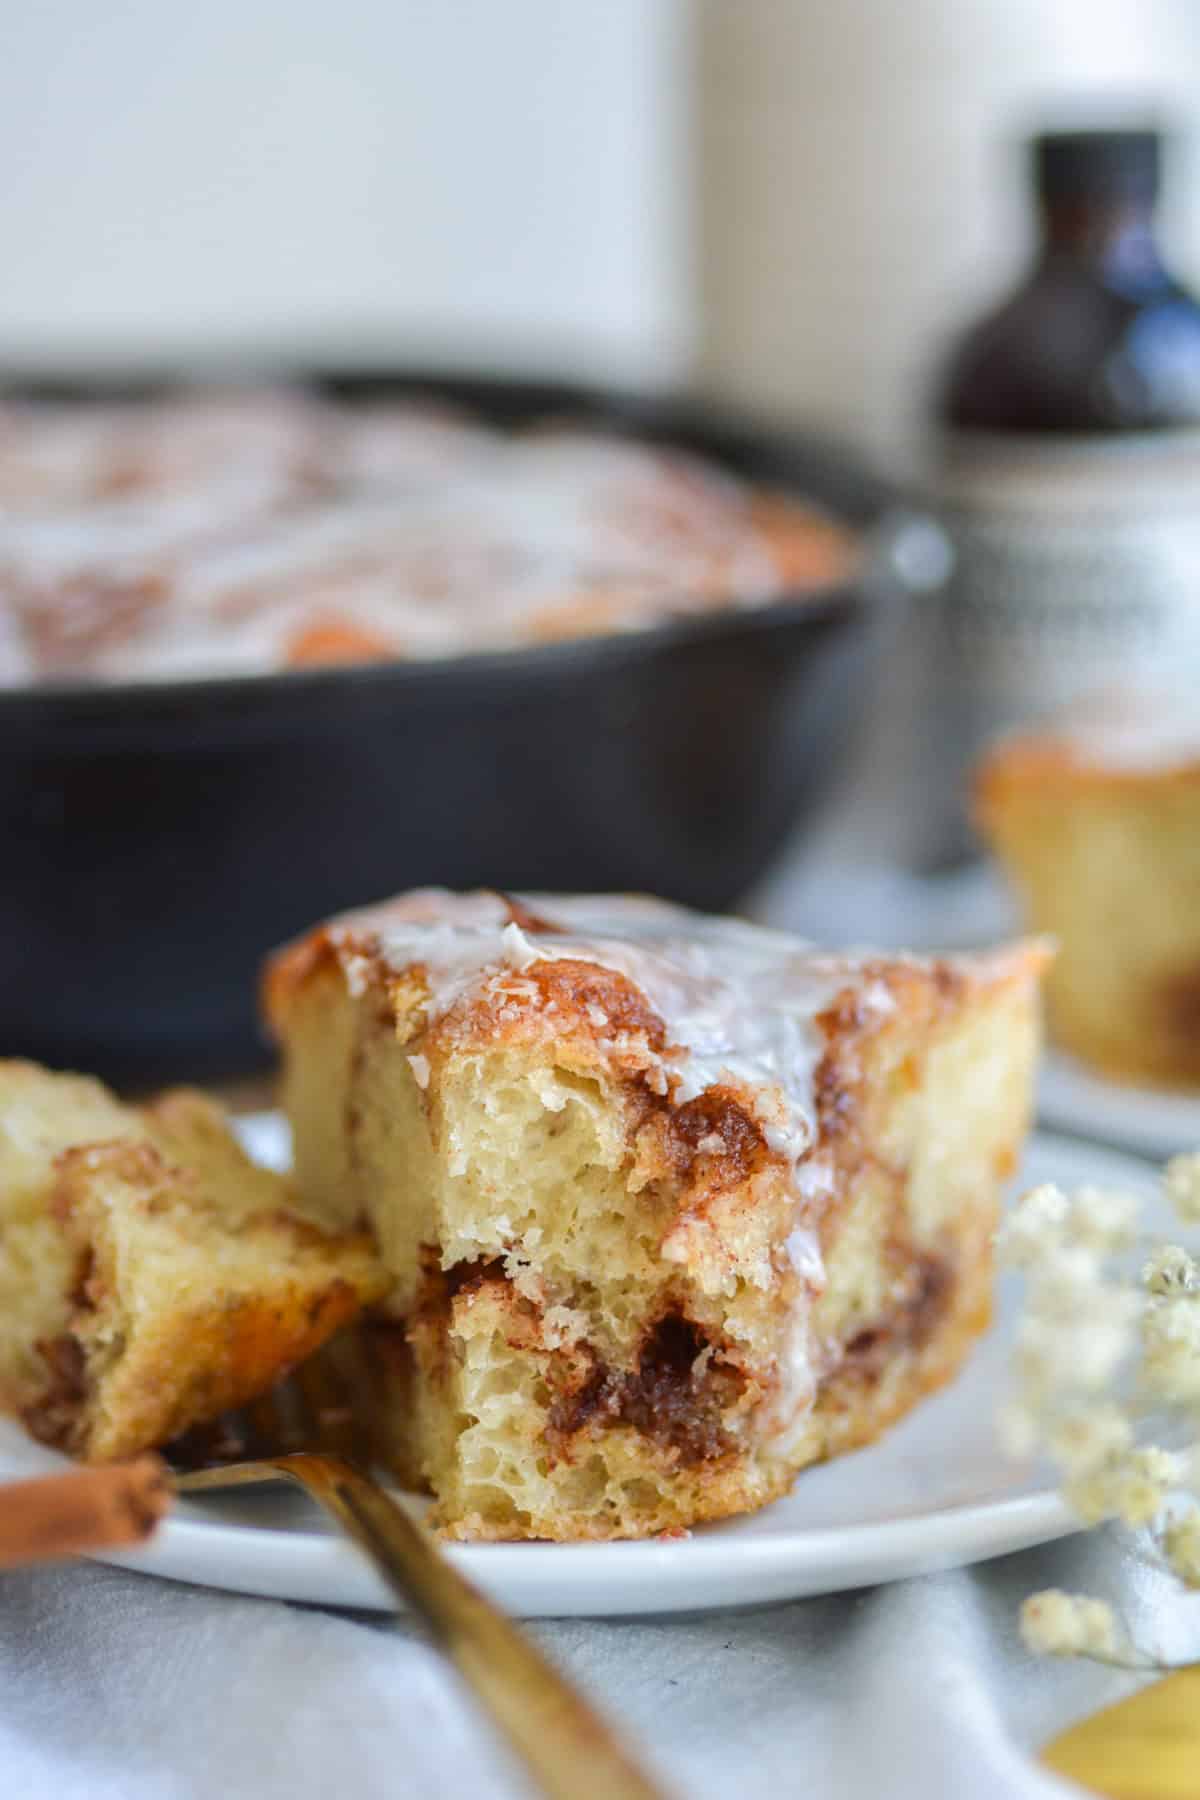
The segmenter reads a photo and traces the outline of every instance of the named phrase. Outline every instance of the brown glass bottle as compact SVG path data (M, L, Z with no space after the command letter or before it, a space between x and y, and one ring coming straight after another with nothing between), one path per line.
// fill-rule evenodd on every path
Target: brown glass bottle
M1041 135L1030 148L1043 237L1031 272L1008 300L971 330L951 360L939 410L945 423L962 430L1047 433L1079 433L1156 430L1200 422L1200 306L1165 266L1153 232L1159 187L1160 138L1151 131L1097 131Z
M911 709L919 810L913 854L921 866L937 866L974 853L967 802L971 768L988 742L1005 729L1200 674L1200 306L1164 266L1152 229L1159 185L1160 138L1140 130L1044 134L1028 147L1043 236L1029 274L1012 295L968 332L950 356L934 399L935 451L931 502L952 553L946 586L915 606L909 645L917 686Z

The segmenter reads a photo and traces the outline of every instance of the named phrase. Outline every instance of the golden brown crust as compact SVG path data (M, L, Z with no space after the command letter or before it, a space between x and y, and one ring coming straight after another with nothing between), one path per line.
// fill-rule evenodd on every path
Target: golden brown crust
M283 1179L248 1162L219 1108L199 1094L181 1089L142 1109L121 1108L100 1086L23 1065L0 1067L0 1138L27 1150L0 1190L0 1278L40 1283L21 1317L11 1302L0 1328L0 1404L22 1417L34 1435L93 1461L111 1460L157 1444L266 1390L388 1286L371 1242L363 1236L330 1237L292 1209L293 1191ZM99 1128L114 1135L87 1138Z
M78 1431L66 1446L94 1461L116 1460L148 1446L165 1444L197 1423L241 1407L282 1380L361 1310L361 1291L337 1277L322 1288L301 1282L283 1283L271 1294L241 1297L216 1310L182 1315L144 1344L138 1368L126 1371L120 1416L96 1424L80 1439ZM163 1390L162 1368L175 1370L170 1389Z
M512 971L508 989L502 981L466 995L435 1024L445 1048L501 1041L516 1044L537 1035L604 1047L606 1054L628 1037L657 1052L670 1052L667 1027L637 985L618 971L585 958L555 958ZM358 926L355 916L319 927L272 954L265 962L261 990L264 1018L278 1041L286 1041L291 1005L321 969L353 969L355 983L375 989L391 1018L411 1040L414 987L427 997L429 984L419 962L397 971L383 953L379 940L392 908L398 921L412 918L412 896L370 909L370 926ZM933 958L917 962L885 957L862 960L820 1021L830 1039L876 1026L876 1008L864 998L873 986L884 986L902 1006L933 993L952 1005L1009 979L1040 978L1054 956L1047 941L1027 940L967 959ZM511 922L535 936L560 930L513 897L499 892ZM526 1005L520 987L531 981L539 991L539 1005Z
M562 958L538 962L503 976L454 1004L431 1028L425 1043L440 1053L500 1043L514 1045L552 1038L558 1043L570 1042L576 1059L586 1061L606 1058L614 1047L619 1053L645 1061L645 1051L662 1052L666 1041L666 1025L634 983L622 973L583 959ZM537 1003L530 1005L527 992L530 983L537 991Z
M369 1239L332 1243L310 1224L279 1207L237 1219L207 1205L192 1171L171 1165L150 1143L128 1142L71 1149L58 1158L53 1210L84 1259L67 1329L54 1348L52 1401L25 1414L35 1433L93 1461L111 1460L167 1441L196 1423L238 1407L277 1382L381 1291ZM206 1241L215 1258L212 1273L197 1279L199 1267L185 1268L177 1295L169 1290L179 1253L147 1270L145 1290L127 1293L130 1257L108 1242L112 1207L121 1207L123 1236L132 1248L155 1220L167 1227L182 1204L181 1232L199 1226L200 1236L187 1249L195 1264L203 1265ZM168 1103L167 1113L190 1109L193 1096L178 1096ZM229 1259L235 1244L246 1259L243 1267ZM211 1111L207 1102L195 1095L203 1117ZM166 1292L150 1286L155 1270ZM113 1329L121 1333L113 1361Z
M356 967L363 983L371 982L388 999L393 1017L406 1013L415 980L419 982L420 969L410 966L400 979L381 952L380 936L393 916L400 923L420 916L421 895L400 895L396 899L318 926L271 954L264 962L260 984L260 1000L265 1022L280 1041L286 1033L291 1004L319 970ZM513 896L497 892L510 922L532 935L552 933L557 929Z
M291 1002L304 986L323 968L336 969L338 954L329 928L323 926L305 934L271 955L264 963L260 985L260 999L264 1018L275 1037L280 1038L286 1030Z

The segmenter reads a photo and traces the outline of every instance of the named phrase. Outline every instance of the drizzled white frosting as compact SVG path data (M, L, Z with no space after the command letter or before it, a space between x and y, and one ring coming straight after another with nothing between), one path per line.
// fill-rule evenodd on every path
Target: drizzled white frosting
M429 889L393 907L351 916L357 927L376 930L381 953L395 967L422 962L431 983L431 1016L438 1016L499 968L522 971L534 962L580 958L619 972L635 984L665 1023L677 1100L687 1101L717 1083L732 1081L749 1088L769 1147L798 1164L812 1146L816 1131L813 1077L825 1046L816 1018L861 971L866 957L832 956L786 934L728 918L708 917L643 897L523 897L523 904L555 930L526 934L512 920L503 898L485 893L454 895ZM885 984L870 982L860 996L860 1005L883 1012L893 1004Z
M100 680L262 671L309 659L311 633L335 631L362 640L358 656L438 657L586 632L636 630L676 613L768 601L797 583L756 521L744 486L694 457L589 432L508 435L425 407L340 408L300 395L267 393L133 407L49 408L0 404L0 609L10 626L0 637L0 685L81 673ZM807 517L817 582L842 572L852 555L850 541L827 521Z

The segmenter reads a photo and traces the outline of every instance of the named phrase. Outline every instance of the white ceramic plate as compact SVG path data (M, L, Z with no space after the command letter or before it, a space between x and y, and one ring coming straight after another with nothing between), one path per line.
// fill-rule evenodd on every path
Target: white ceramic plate
M1052 1052L1044 1058L1038 1092L1038 1115L1046 1125L1143 1154L1160 1162L1179 1152L1200 1149L1200 1097L1116 1084L1093 1074L1062 1052Z
M1066 1535L1075 1524L1043 1472L1007 1462L994 1443L993 1418L1007 1383L1016 1294L1002 1283L997 1321L957 1382L927 1402L876 1445L802 1474L790 1496L753 1516L699 1529L684 1540L568 1545L535 1544L455 1546L448 1552L469 1576L516 1616L650 1614L760 1603L851 1588L975 1561ZM150 1547L110 1559L146 1572L238 1591L345 1607L390 1607L388 1594L358 1551L335 1533L303 1495L281 1488L261 1488L182 1503ZM1120 1155L1040 1134L1033 1142L1013 1192L1042 1180L1133 1186L1153 1201L1156 1183L1145 1166ZM12 1478L61 1463L57 1455L33 1444L12 1423L0 1420L0 1478ZM274 1163L287 1155L279 1120L266 1116L245 1127L251 1149Z

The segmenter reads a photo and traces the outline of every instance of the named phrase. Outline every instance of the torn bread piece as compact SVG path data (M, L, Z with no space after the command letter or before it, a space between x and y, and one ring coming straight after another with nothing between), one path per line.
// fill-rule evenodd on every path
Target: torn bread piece
M302 1216L286 1180L251 1163L231 1134L222 1111L199 1094L180 1091L147 1108L125 1107L92 1079L50 1073L27 1062L0 1063L0 1409L20 1415L34 1436L91 1461L111 1460L159 1444L260 1394L387 1288L387 1278L363 1233L327 1234Z
M396 1474L432 1488L441 1527L460 1538L595 1538L649 1534L754 1508L785 1492L800 1467L867 1441L955 1372L990 1314L991 1246L1001 1182L1014 1171L1028 1123L1045 948L1033 943L955 959L828 955L783 934L642 899L456 895L429 890L333 922L278 956L266 974L266 1009L285 1054L285 1092L302 1195L332 1229L368 1219L394 1284L387 1305L360 1335L360 1401Z

